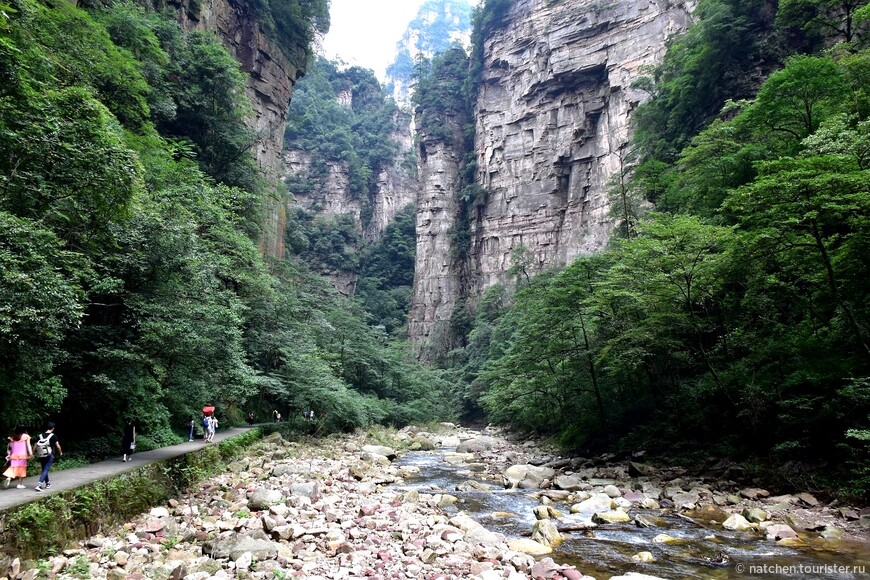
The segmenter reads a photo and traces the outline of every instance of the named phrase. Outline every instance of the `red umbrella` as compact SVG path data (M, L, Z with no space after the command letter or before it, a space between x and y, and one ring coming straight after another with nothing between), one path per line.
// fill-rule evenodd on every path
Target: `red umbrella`
M214 412L214 406L210 405L206 405L202 410L204 415L209 416L211 416Z

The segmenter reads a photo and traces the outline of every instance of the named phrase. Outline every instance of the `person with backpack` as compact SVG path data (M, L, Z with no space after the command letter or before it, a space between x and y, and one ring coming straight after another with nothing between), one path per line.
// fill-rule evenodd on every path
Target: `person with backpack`
M36 492L40 492L51 487L48 474L53 463L55 455L54 450L56 449L58 457L62 456L62 450L57 437L54 432L56 425L50 421L46 423L44 432L38 435L34 448L34 452L42 467L41 474L35 489Z

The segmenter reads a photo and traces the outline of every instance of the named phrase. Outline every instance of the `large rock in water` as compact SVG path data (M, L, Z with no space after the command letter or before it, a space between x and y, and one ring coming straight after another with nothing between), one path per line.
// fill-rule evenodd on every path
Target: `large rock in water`
M508 546L511 550L535 556L545 555L551 553L553 550L549 547L530 539L518 539L510 542Z
M515 465L508 468L503 475L505 487L526 489L539 487L544 480L552 478L556 473L552 468L540 467L526 464L524 465Z
M614 506L613 499L603 493L596 493L589 498L571 507L571 513L591 514L593 513L610 511Z
M564 540L553 521L548 519L535 521L532 531L532 540L540 543L546 546L552 547L556 547L561 544Z
M492 437L486 436L480 436L463 441L457 446L456 451L458 453L472 453L490 450L496 441Z

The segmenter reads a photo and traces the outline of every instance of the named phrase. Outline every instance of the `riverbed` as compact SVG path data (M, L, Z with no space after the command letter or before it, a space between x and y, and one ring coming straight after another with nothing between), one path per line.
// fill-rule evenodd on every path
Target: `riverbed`
M656 527L642 528L633 522L600 525L592 529L563 533L565 541L550 555L557 563L573 565L584 574L599 578L632 572L672 579L693 578L729 578L740 574L755 578L792 578L853 579L870 577L870 550L865 542L824 539L817 534L801 533L801 546L781 545L753 532L728 531L717 523L704 523L701 513L687 512L679 515L668 509L656 510L630 509L630 515L646 514L659 523ZM504 489L475 476L475 471L466 465L446 463L443 459L444 453L453 449L407 452L396 461L397 466L412 466L420 471L404 480L403 488L429 492L440 490L460 498L456 505L446 508L448 512L462 510L489 529L504 534L508 540L528 537L536 518L532 510L542 502L529 490ZM558 520L562 527L580 523L586 519L570 513L570 504L555 502L551 506L566 516ZM641 552L650 552L656 561L648 563L637 562L631 558ZM460 491L471 480L489 489ZM652 540L661 534L666 534L676 541L657 543Z

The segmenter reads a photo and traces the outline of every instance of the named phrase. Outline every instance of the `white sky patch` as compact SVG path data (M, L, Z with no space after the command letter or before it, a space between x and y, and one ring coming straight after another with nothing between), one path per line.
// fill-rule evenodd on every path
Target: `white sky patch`
M374 70L379 80L384 81L386 67L392 63L396 52L396 45L401 39L410 21L414 19L424 0L330 0L330 29L322 42L322 52L327 58L341 60L351 65L357 65Z

